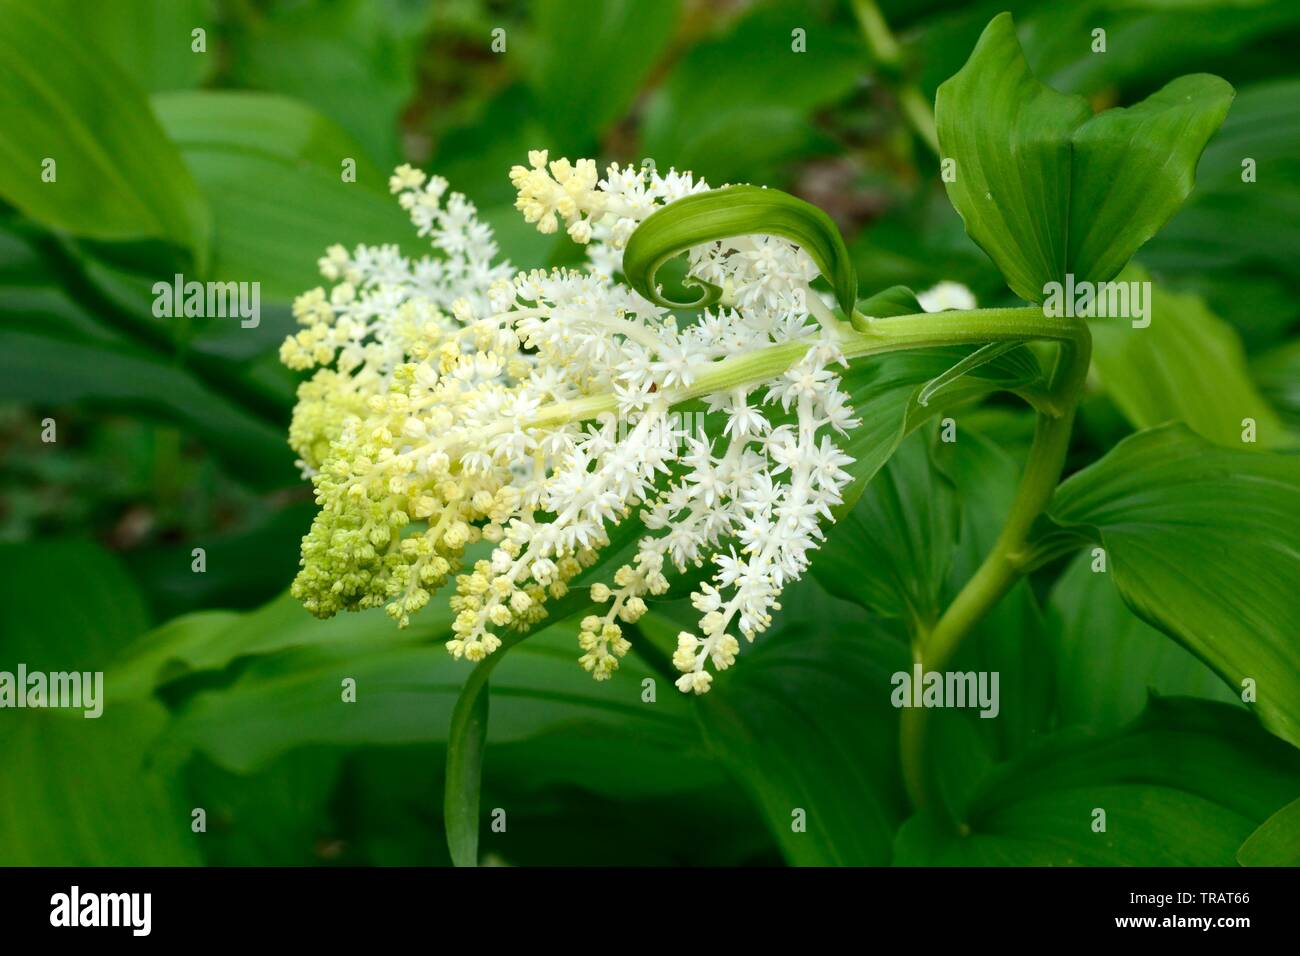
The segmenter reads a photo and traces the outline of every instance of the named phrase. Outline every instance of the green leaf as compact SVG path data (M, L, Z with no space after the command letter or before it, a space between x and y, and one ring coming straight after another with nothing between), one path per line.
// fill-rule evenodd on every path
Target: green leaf
M166 712L157 703L110 700L100 718L87 721L79 712L27 710L4 714L5 730L0 737L0 761L6 769L0 778L0 866L195 866L200 860L191 830L191 815L174 782L156 768L147 765L152 746L166 724Z
M1053 650L1056 689L1053 703L1061 725L1078 725L1105 731L1117 729L1140 716L1150 695L1199 697L1240 704L1240 698L1202 661L1133 614L1121 600L1108 571L1092 571L1099 564L1090 552L1079 556L1055 584L1050 595L1048 636Z
M1133 3L1117 3L1112 0L1074 0L1069 3L1026 4L1020 30L1030 62L1045 80L1060 88L1087 95L1102 94L1111 89L1151 88L1172 71L1226 60L1239 70L1269 50L1268 39L1295 27L1300 20L1300 10L1285 0L1143 0ZM1092 48L1092 30L1105 30L1106 50L1101 55Z
M381 612L353 615L351 639L322 639L267 654L272 643L285 644L267 619L260 622L261 639L233 650L233 654L256 654L227 686L198 692L186 701L173 730L174 744L199 749L221 765L239 771L250 771L295 748L319 744L350 746L374 744L446 743L454 705L474 667L452 658L440 644L411 644ZM596 682L577 663L576 623L556 625L536 634L496 659L492 678L493 744L524 740L564 728L613 726L642 746L679 749L693 741L687 700L663 691L654 705L642 703L640 681L654 674L632 655L624 659L616 681ZM217 634L194 639L209 655L226 654ZM341 701L341 680L356 680L356 703ZM313 620L301 633L310 638L333 623ZM244 637L238 622L224 630L226 636ZM439 639L450 634L448 613ZM195 629L210 622L198 621L186 625ZM445 597L432 602L446 607Z
M849 97L862 82L864 50L856 32L835 19L832 7L767 3L757 4L740 19L685 47L664 81L647 97L642 136L643 153L657 160L662 168L674 163L677 169L689 169L716 185L740 181L780 183L792 162L818 148L829 152L835 145L817 129L816 112ZM794 50L793 29L804 30L806 53Z
M420 48L435 13L434 5L415 0L334 0L328 3L279 4L248 17L230 45L232 85L287 95L311 105L365 146L365 157L389 166L402 160L401 113L416 92Z
M1278 811L1261 825L1243 844L1237 854L1237 861L1244 866L1300 866L1300 798Z
M198 863L188 813L167 773L146 764L167 717L156 703L131 701L106 674L103 684L100 717L87 718L83 709L3 710L4 732L0 734L0 808L0 866L181 865ZM142 600L118 560L90 542L54 541L0 547L0 669L13 674L19 662L32 671L98 671L148 621Z
M142 414L179 424L219 455L233 474L264 487L280 487L292 483L294 471L282 429L255 415L166 356L110 332L107 341L75 341L59 335L42 334L37 323L29 322L40 313L28 313L21 317L34 327L33 332L12 328L10 317L0 308L0 348L7 356L6 374L0 378L0 397L47 404L79 403L100 413L111 410Z
M845 493L841 513L852 507L867 484L891 456L901 441L924 421L996 391L1033 391L1043 375L1031 353L1021 348L970 369L967 374L951 380L930 395L929 405L921 406L917 398L927 385L967 358L975 350L955 347L869 357L854 361L842 380L861 424L852 430L842 448L855 461L847 468L854 480Z
M1260 389L1272 407L1276 407L1289 427L1294 431L1300 431L1300 337L1256 357L1251 364L1251 372Z
M11 671L19 662L34 670L95 670L101 668L148 625L148 612L129 574L117 558L90 541L70 539L0 545L0 669Z
M239 658L257 658L292 649L323 649L361 645L369 640L376 650L394 650L437 637L448 630L453 616L443 594L404 630L396 630L384 612L377 610L344 615L321 621L308 614L297 600L285 593L255 611L239 615L224 611L199 611L173 619L132 641L113 664L113 683L127 694L149 694L161 684L197 673L223 670ZM378 634L384 640L378 645L373 645Z
M1150 326L1136 329L1128 318L1095 318L1090 321L1093 338L1093 369L1103 389L1132 425L1140 429L1178 420L1206 439L1220 445L1240 447L1244 418L1256 422L1257 446L1265 448L1293 444L1295 440L1251 380L1242 344L1235 330L1209 311L1199 297L1171 292L1159 284L1152 284L1149 304ZM1119 281L1150 281L1146 272L1131 266Z
M1133 255L1177 210L1191 190L1197 158L1226 114L1234 92L1226 82L1205 73L1179 78L1133 108L1109 110L1093 117L1084 98L1058 93L1037 81L1025 60L1009 13L992 19L964 68L938 89L935 114L943 158L956 160L955 178L946 184L950 200L964 220L968 234L990 255L1015 293L1028 301L1043 301L1045 284L1073 275L1079 281L1105 282L1115 276Z
M740 236L757 234L779 236L796 243L812 258L833 289L837 301L846 316L851 314L857 297L856 273L838 229L825 211L781 191L750 186L731 186L685 197L652 214L637 227L626 245L623 263L628 282L641 295L662 306L673 308L701 308L717 303L722 290L706 282L688 277L686 283L702 287L702 293L694 302L672 302L661 295L655 282L656 272L667 260L697 245Z
M421 239L386 187L387 177L366 159L358 144L332 122L300 102L266 94L204 91L161 94L153 98L161 123L178 146L214 211L212 280L260 282L262 302L286 302L320 283L317 261L331 244L399 244L405 253L416 257L433 252L427 241ZM288 317L279 329L266 322L257 331L261 340L276 341L289 329ZM344 159L356 160L356 182L345 182L342 177Z
M94 46L81 41L49 7L18 0L0 0L0 195L41 225L98 240L163 240L190 252L201 273L205 263L209 225L206 204L174 146L169 142L135 83ZM43 181L46 159L55 161L55 180Z
M1124 440L1100 461L1068 479L1057 491L1047 513L1058 525L1083 531L1106 549L1111 577L1124 600L1138 616L1183 644L1237 689L1247 677L1254 682L1259 701L1250 705L1271 732L1300 745L1300 646L1293 623L1300 620L1300 591L1295 586L1300 567L1300 457L1217 448L1176 424L1145 431Z
M298 568L300 541L309 529L316 510L312 502L303 502L245 519L238 531L205 534L202 540L206 561L206 572L197 575L192 569L192 542L160 544L136 548L125 554L125 560L141 585L158 620L166 620L194 608L215 607L246 610L262 604L284 591L291 583Z
M933 624L942 608L940 592L951 561L960 511L951 483L931 465L930 446L937 436L930 430L921 430L904 440L872 480L853 509L837 523L813 561L813 574L831 593L884 615L903 619L912 627L927 628Z
M1176 213L1193 189L1197 162L1203 149L1225 119L1235 93L1226 81L1206 73L1179 77L1133 107L1111 109L1098 114L1073 132L1066 272L1095 281L1108 280L1119 273L1136 251Z
M1197 168L1197 189L1186 205L1144 252L1142 261L1158 272L1193 275L1210 269L1218 277L1259 265L1294 281L1300 277L1300 265L1289 251L1300 243L1300 163L1295 159L1300 148L1300 78L1286 77L1243 87L1220 131L1207 146ZM1252 160L1254 177L1246 177L1245 160Z
M902 285L894 285L860 301L857 306L857 311L866 318L881 318L894 316L919 314L925 311L910 288Z
M584 156L605 134L611 125L625 114L645 79L671 38L676 25L679 6L677 0L660 0L651 4L634 0L542 0L532 5L535 31L527 60L529 81L546 127L556 139L560 151Z
M111 4L85 4L72 0L55 0L54 7L64 23L75 23L79 36L89 38L146 92L197 87L215 71L220 52L214 48L218 41L214 34L210 0L169 0L165 4L152 0L118 0ZM206 30L205 51L195 51L193 32L196 28Z
M211 866L308 866L337 861L340 840L329 839L340 830L333 818L342 757L333 751L306 749L287 756L257 775L235 775L199 757L185 765L184 779L192 805L206 809L209 827L201 842L205 863Z
M890 675L909 666L906 645L883 634L868 621L829 598L808 579L787 587L781 621L742 655L735 668L720 675L710 693L699 700L698 717L706 741L755 798L787 860L796 865L881 865L889 861L891 836L904 814L905 802L897 769L898 711L889 703Z
M1050 865L1231 866L1242 840L1300 789L1300 753L1259 730L1257 724L1239 709L1203 701L1155 698L1140 720L1119 732L1101 737L1067 731L995 773L970 802L962 819L970 832L959 835L942 827L933 816L917 816L908 821L897 835L896 865ZM1105 831L1094 830L1097 809L1105 812Z

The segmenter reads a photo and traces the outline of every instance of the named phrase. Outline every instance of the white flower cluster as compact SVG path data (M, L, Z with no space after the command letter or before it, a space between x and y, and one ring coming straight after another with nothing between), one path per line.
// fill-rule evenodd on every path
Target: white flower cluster
M611 166L603 180L590 160L550 162L538 151L510 172L522 214L546 233L559 229L594 248L589 270L511 271L491 264L496 245L468 202L455 193L443 204L446 182L402 166L391 187L445 258L409 263L392 248L329 251L321 270L339 285L302 296L294 308L305 329L285 342L284 357L294 367L322 366L302 388L290 440L312 475L321 510L307 539L294 592L317 615L383 604L402 625L449 575L458 571L451 654L477 660L500 647L500 630L532 626L609 541L609 528L637 514L645 527L633 560L589 592L601 610L580 622L581 665L599 679L610 676L629 647L618 622L635 622L646 610L646 598L666 592L669 568L714 567L693 595L700 633L682 633L674 659L682 691L706 692L714 669L730 667L740 646L731 628L750 639L769 625L783 586L803 573L850 475L832 436L856 424L834 368L843 361L831 332L835 318L809 284L817 272L806 254L781 238L748 236L691 250L690 273L724 289L722 304L683 321L615 281L625 243L638 224L662 205L709 187L688 175ZM789 367L713 388L710 376L727 360L791 341L804 344ZM714 437L685 425L673 406L702 399ZM490 556L464 567L464 548L481 540L492 544Z

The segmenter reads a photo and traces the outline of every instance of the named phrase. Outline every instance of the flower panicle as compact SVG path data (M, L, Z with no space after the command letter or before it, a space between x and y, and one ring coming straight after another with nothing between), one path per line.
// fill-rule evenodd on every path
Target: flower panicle
M403 627L452 580L450 654L476 662L500 648L505 630L532 628L547 616L546 606L582 583L596 608L579 623L579 664L598 680L609 679L631 646L623 631L669 590L669 574L700 566L711 572L691 597L701 617L696 632L682 632L673 658L681 691L700 694L737 659L740 635L751 640L771 624L783 586L802 575L851 477L834 437L856 424L836 370L844 358L808 310L816 269L802 250L780 238L747 235L690 250L689 271L725 290L720 305L684 320L616 281L626 240L641 221L666 204L710 187L687 173L611 165L602 179L592 160L553 160L539 150L510 172L522 216L544 233L564 231L589 251L585 268L519 271L499 259L491 229L445 180L402 165L389 185L435 253L413 261L393 246L330 247L319 264L333 288L306 292L293 305L300 328L280 351L286 365L314 372L300 387L289 439L314 487L319 512L305 540L293 594L317 616L381 606ZM720 362L773 345L804 344L800 358L782 373L715 390L700 386ZM633 558L605 581L590 581L613 526L635 515L645 526ZM673 407L687 396L703 399L705 413L684 417Z

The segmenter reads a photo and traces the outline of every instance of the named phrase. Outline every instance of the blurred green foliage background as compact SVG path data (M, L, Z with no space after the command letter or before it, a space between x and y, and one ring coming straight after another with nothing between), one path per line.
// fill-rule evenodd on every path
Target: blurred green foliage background
M445 864L440 799L447 714L466 673L437 640L449 622L437 599L404 633L370 613L317 623L285 595L314 508L284 439L297 379L276 360L293 296L317 284L316 261L330 243L393 243L424 252L386 187L387 171L403 160L437 172L476 202L512 263L529 268L574 262L580 251L521 222L506 172L530 150L691 169L715 184L745 180L784 188L827 209L850 242L864 292L958 280L988 305L1014 301L994 266L966 236L939 183L938 160L908 107L909 90L930 104L995 12L1013 10L1029 60L1044 81L1104 106L1131 104L1182 72L1216 72L1237 87L1237 102L1201 161L1193 199L1139 256L1181 319L1148 342L1103 329L1071 467L1083 466L1132 429L1179 418L1212 441L1236 431L1218 395L1245 396L1276 444L1292 443L1300 418L1300 79L1295 68L1300 6L1288 0L1050 0L1046 2L882 1L887 43L863 30L872 8L847 2L703 2L699 0L303 0L0 1L0 665L109 671L109 704L98 722L47 712L0 712L0 863ZM496 676L482 813L506 809L507 833L483 832L483 853L506 863L907 863L936 859L893 836L908 813L896 773L896 715L879 689L908 661L897 620L848 600L833 573L791 589L782 621L702 703L664 689L653 709L641 705L641 680L656 673L630 656L613 682L596 685L573 664L573 627L560 623L513 651ZM1034 851L979 861L1222 862L1277 804L1295 796L1294 751L1237 724L1159 716L1128 732L1147 690L1232 699L1203 665L1139 621L1077 566L1049 568L1001 604L980 653L1039 660L1000 736L954 721L950 788L960 794L1039 734L1069 723L1120 734L1112 749L1134 762L1181 747L1217 754L1258 787L1234 799L1171 766L1167 780L1135 782L1096 758L1092 773L1150 836L1098 858L1034 831L1017 835ZM1033 420L1015 404L994 402L965 414L980 433L956 461L934 461L923 439L905 446L855 515L890 575L888 489L969 487L968 504L933 510L932 543L997 525ZM155 319L149 287L174 273L261 284L262 322ZM1166 791L1208 804L1197 848L1161 837ZM1114 649L1084 677L1060 664L1100 628ZM1054 791L1077 797L1068 773L1041 772L1021 826ZM1259 181L1241 190L1240 157L1258 161ZM357 704L339 704L341 677L358 680ZM40 179L43 158L58 160L58 189ZM816 822L805 834L789 827L796 806ZM207 833L192 833L192 809L206 810ZM1107 52L1091 52L1094 28L1107 30ZM191 570L196 547L206 549L206 571Z

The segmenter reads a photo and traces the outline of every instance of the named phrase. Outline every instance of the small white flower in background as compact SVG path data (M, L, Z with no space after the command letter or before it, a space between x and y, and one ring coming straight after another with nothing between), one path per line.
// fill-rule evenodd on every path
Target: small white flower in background
M926 312L938 312L948 310L959 310L968 311L976 308L976 298L969 288L959 283L945 280L938 283L931 288L917 294L917 301Z
M521 214L543 232L564 231L590 251L587 270L516 271L497 257L492 234L465 197L406 165L389 182L417 228L443 255L412 262L391 246L329 249L320 269L336 285L301 295L293 310L304 329L285 341L281 357L293 368L319 368L301 387L290 436L320 505L292 591L317 616L382 605L403 627L450 575L457 574L451 654L475 661L499 648L502 629L531 627L609 542L609 528L637 513L646 527L632 561L589 591L598 608L580 622L581 665L598 679L608 678L630 647L620 627L646 613L646 599L668 591L668 572L712 562L713 571L691 597L701 616L696 633L682 632L675 656L681 691L703 693L740 651L736 632L750 640L769 625L783 587L803 574L850 477L833 437L856 425L835 368L845 363L832 334L818 325L831 311L809 284L818 274L809 256L782 238L746 236L690 250L689 272L723 289L721 304L683 321L616 281L627 240L640 222L667 203L710 187L688 175L612 165L601 179L592 160L550 162L542 150L511 171ZM712 392L689 390L719 361L763 347L797 340L809 345L802 358L770 379ZM717 439L689 432L670 408L687 397L700 398L718 421ZM484 540L491 555L464 567L464 548Z

